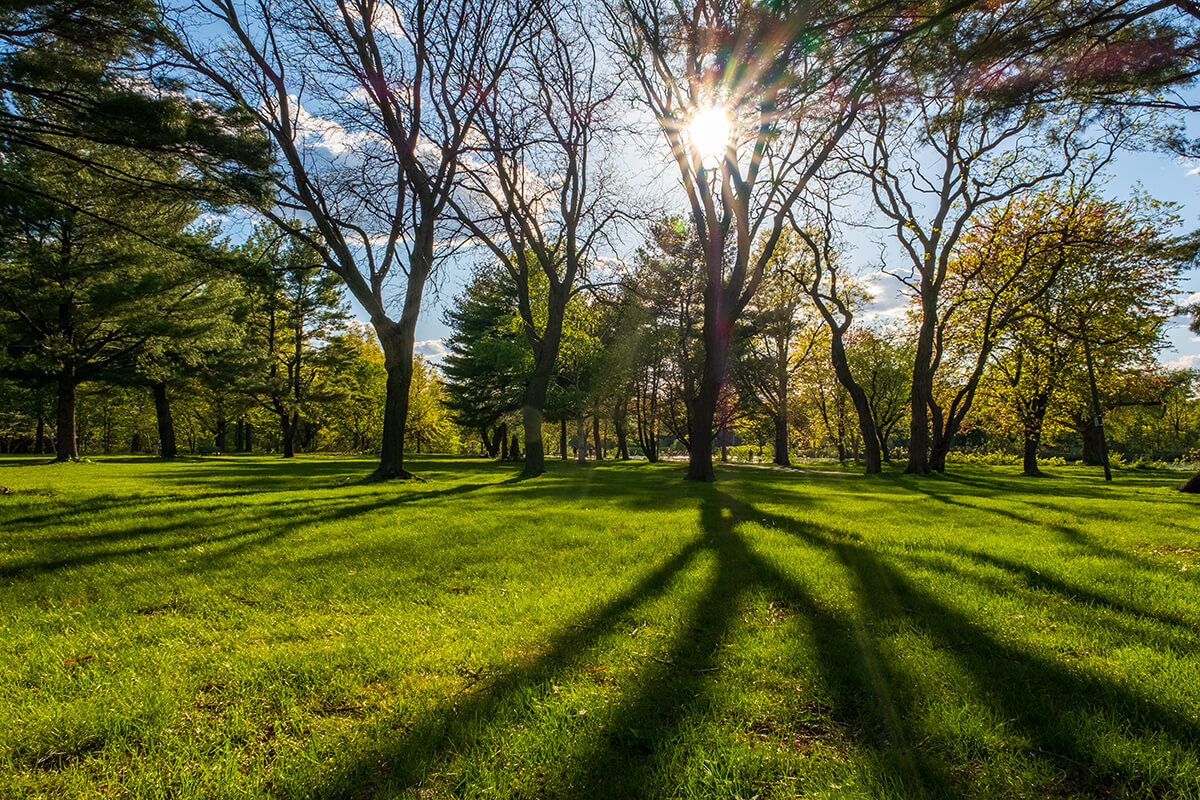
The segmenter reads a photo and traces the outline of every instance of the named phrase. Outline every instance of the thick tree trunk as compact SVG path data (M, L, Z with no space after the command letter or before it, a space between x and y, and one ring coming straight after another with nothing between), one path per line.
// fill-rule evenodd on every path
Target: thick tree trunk
M219 411L220 416L218 418L215 425L215 431L214 444L217 451L224 453L226 449L227 431L227 422L223 411Z
M525 439L525 459L522 477L535 477L545 472L545 446L542 432L544 417L544 408L557 351L557 338L553 343L554 355L549 355L548 350L551 343L544 339L539 348L540 356L527 385L522 411L522 420Z
M57 419L56 423L57 433L55 446L56 450L56 461L66 461L79 458L76 437L76 392L77 386L75 366L66 366L58 374Z
M698 395L689 405L691 408L689 438L689 464L685 479L704 482L715 482L712 454L713 430L713 422L715 418L716 402L720 387L720 382L717 376L718 365L708 363L714 359L706 358L705 370Z
M45 453L45 420L39 403L39 408L37 418L34 452L40 454Z
M404 467L404 450L409 398L413 369L413 349L415 342L415 332L416 314L410 319L395 323L386 319L373 321L384 355L384 365L387 374L383 429L379 465L372 475L374 480L407 479L414 477Z
M1181 485L1178 489L1182 492L1189 493L1195 493L1200 494L1200 472L1198 472Z
M178 455L176 436L173 423L173 417L168 396L166 383L161 381L152 384L160 446L160 455L164 458L174 458Z
M1044 425L1044 418L1049 406L1049 397L1043 393L1035 397L1031 413L1023 425L1023 475L1031 477L1037 477L1043 475L1038 466L1038 456Z
M290 416L286 410L279 411L281 440L282 457L287 458L293 458L295 455L295 441L299 419L298 412L293 412Z
M774 426L774 464L781 466L791 466L789 448L786 407L775 413L773 418Z
M248 453L253 451L253 426L251 422L246 421L244 426L243 437L244 450Z

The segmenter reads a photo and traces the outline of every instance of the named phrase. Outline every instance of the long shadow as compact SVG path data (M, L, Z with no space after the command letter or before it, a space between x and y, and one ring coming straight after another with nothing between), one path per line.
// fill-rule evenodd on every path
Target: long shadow
M1135 786L1147 796L1167 796L1177 789L1164 777L1137 774L1136 765L1110 762L1110 754L1097 751L1076 717L1081 714L1104 720L1106 727L1138 736L1167 737L1178 750L1194 751L1200 738L1200 725L1156 700L1101 677L1077 672L1056 661L1030 653L997 639L964 613L944 603L862 545L823 536L784 517L756 510L751 515L789 531L808 544L829 550L858 578L860 598L865 601L874 619L882 620L902 613L950 654L973 676L980 699L996 708L998 718L1014 721L1039 755L1050 759L1071 785L1081 787Z
M672 583L707 544L698 538L647 573L625 592L564 626L549 641L542 654L530 663L512 666L481 691L468 696L462 695L424 714L407 726L405 732L382 752L369 753L348 771L332 777L315 795L324 798L354 796L383 786L410 787L418 783L440 758L470 750L484 727L504 710L506 700L533 688L548 694L555 676L570 669L586 652L619 627L635 608L665 593Z

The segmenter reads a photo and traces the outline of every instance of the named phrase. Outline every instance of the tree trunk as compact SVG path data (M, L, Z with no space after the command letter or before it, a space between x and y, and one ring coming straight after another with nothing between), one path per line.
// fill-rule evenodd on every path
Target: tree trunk
M178 454L176 437L173 422L173 417L168 396L166 383L161 381L152 384L160 446L160 455L164 458L174 458Z
M556 338L552 343L544 338L539 347L539 358L527 384L522 411L522 420L525 439L525 459L522 477L535 477L545 472L545 446L542 432L544 417L544 408L558 347ZM547 353L553 343L554 355ZM516 461L520 456L513 456Z
M1023 472L1026 477L1038 477L1043 475L1038 466L1038 454L1044 426L1044 418L1049 406L1049 397L1045 394L1040 394L1034 398L1032 409L1023 426Z
M45 420L40 405L40 400L37 418L34 452L40 454L45 452Z
M253 446L253 427L251 421L246 421L244 425L243 438L244 449L247 453L252 452Z
M1091 354L1089 337L1085 327L1081 326L1084 332L1083 337L1084 352L1089 381L1094 423L1099 444L1100 457L1104 472L1105 481L1111 482L1112 478L1103 423L1103 415L1101 409L1093 359Z
M791 466L789 449L786 408L779 410L773 417L774 427L774 464L781 466Z
M299 419L299 412L293 412L290 416L286 410L279 411L281 440L282 457L287 458L293 458L295 455L295 441Z
M513 432L509 453L511 460L515 462L522 460L522 456L518 434Z
M560 434L559 441L560 459L565 461L569 459L568 448L567 421L565 415L560 422Z
M617 440L617 444L618 458L623 461L629 461L628 445L627 441L628 437L626 426L626 417L627 407L624 401L618 401L615 405L613 421Z
M218 408L218 412L220 415L217 420L215 426L215 432L214 444L217 451L222 454L226 451L227 427L227 421L224 415L223 409Z
M380 455L380 464L371 476L374 480L409 479L414 476L404 468L404 447L410 391L413 371L413 350L415 342L416 314L408 315L407 308L410 299L406 297L406 313L399 324L386 319L372 321L384 353L384 364L387 375L383 428Z
M587 447L584 424L585 420L582 404L582 402L577 402L577 425L576 448L577 462L581 464L586 463L586 453Z
M1200 472L1198 472L1181 485L1179 488L1180 492L1200 494Z
M76 434L76 374L74 366L66 366L59 373L57 407L56 461L66 461L78 458L78 452Z
M936 320L934 308L936 299L931 285L922 281L922 317L915 354L911 385L911 411L909 456L905 473L910 474L929 474L931 470L929 459L930 436L929 405L932 398L933 378L932 371L933 343Z
M601 461L603 458L602 442L600 428L600 418L598 406L593 412L593 426L594 455L596 461Z

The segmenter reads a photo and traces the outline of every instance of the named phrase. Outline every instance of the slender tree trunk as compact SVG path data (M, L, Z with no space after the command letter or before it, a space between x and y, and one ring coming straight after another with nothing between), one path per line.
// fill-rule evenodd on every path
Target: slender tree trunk
M565 415L560 422L560 433L559 440L560 460L567 461L569 457L568 450L567 421Z
M934 331L936 320L934 308L935 299L931 285L923 280L922 289L923 311L915 354L911 386L911 413L909 455L905 472L909 474L928 474L931 470L929 459L930 438L929 405L932 398L933 379L932 366Z
M587 445L584 426L585 418L581 399L577 397L577 425L576 448L577 462L581 464L586 463L586 455Z
M628 442L628 433L626 427L627 408L626 401L618 401L615 405L613 420L617 442L618 458L623 461L629 461Z
M253 451L253 424L249 421L245 421L243 436L244 450L248 453Z
M509 461L509 443L507 435L508 427L506 421L497 428L497 436L500 442L500 461Z
M168 396L166 383L160 381L151 385L155 404L156 417L160 444L160 455L164 458L174 458L178 455L176 436L173 423L173 417Z
M66 461L79 458L76 435L76 394L77 384L75 366L65 366L59 373L58 379L56 457L56 461Z
M1083 343L1091 396L1094 425L1099 445L1099 454L1104 471L1105 481L1112 482L1111 468L1109 461L1103 419L1095 373L1094 363L1091 353L1089 337L1084 327Z
M37 414L37 423L36 427L34 453L41 454L45 452L45 419L39 403L39 408Z
M882 464L877 433L866 393L853 377L840 331L831 338L831 359L839 381L849 394L857 416L864 454L865 470L866 474L879 474L882 469ZM839 440L840 458L844 461L844 444ZM839 439L845 438L840 434Z
M513 432L509 453L511 460L515 462L522 460L522 455L520 447L519 434Z
M227 419L225 418L223 409L218 405L218 417L215 426L215 436L214 441L215 447L220 453L224 453L226 449L227 431Z
M593 411L592 419L593 423L593 439L595 448L594 452L595 460L600 462L603 458L602 443L600 428L600 416L598 406Z

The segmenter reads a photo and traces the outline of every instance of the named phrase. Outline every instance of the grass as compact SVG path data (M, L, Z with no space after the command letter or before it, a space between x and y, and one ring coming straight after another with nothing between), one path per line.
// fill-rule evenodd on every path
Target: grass
M679 466L554 464L543 478L519 482L513 466L452 459L418 461L424 484L366 484L367 460L303 458L295 461L230 457L196 460L108 459L59 466L20 457L0 460L0 556L0 797L627 798L1200 797L1200 533L1195 498L1172 492L1177 475L1128 473L1108 487L1090 472L1061 467L1044 479L1020 479L1011 468L966 467L932 478L728 467L714 486L683 483Z

